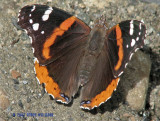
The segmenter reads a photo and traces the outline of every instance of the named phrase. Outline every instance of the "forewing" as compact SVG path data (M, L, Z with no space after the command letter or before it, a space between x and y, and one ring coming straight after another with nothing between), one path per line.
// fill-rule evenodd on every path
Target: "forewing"
M19 13L18 20L18 24L26 31L29 36L31 40L34 55L42 66L50 63L58 58L62 56L69 51L70 51L70 47L75 45L75 43L85 36L86 36L90 33L90 29L87 25L77 18L71 15L64 11L54 7L49 7L45 5L30 5L32 6L27 6L23 7Z
M128 21L124 21L115 26L108 31L107 35L108 41L107 39L106 43L108 47L107 50L109 53L109 57L110 61L109 61L111 65L113 74L114 74L114 77L119 77L123 72L125 67L127 66L128 62L131 58L134 52L138 50L136 49L142 48L144 44L144 40L146 35L146 29L144 24L143 23L143 22L135 20L126 20Z

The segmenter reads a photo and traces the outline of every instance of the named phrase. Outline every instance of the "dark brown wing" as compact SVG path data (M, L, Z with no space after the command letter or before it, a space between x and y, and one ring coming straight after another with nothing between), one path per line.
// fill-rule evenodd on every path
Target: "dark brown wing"
M79 66L79 62L81 58L82 55L83 57L84 49L86 44L87 38L83 38L83 39L78 41L74 47L72 46L70 51L69 51L64 55L57 59L51 63L45 66L40 66L36 60L35 63L35 67L36 75L38 79L40 84L44 83L46 91L51 95L58 101L62 102L63 103L67 103L67 104L71 101L71 97L75 95L77 92L79 87L78 83L77 74L77 69Z
M81 108L88 109L90 109L89 110L99 106L100 105L106 101L110 98L113 92L116 88L118 84L119 78L115 79L114 78L111 68L111 67L108 56L108 52L105 50L107 49L105 45L105 47L102 51L97 60L97 62L94 68L94 71L92 71L89 81L83 88L82 86L82 90L81 95L82 93L81 100Z
M22 28L26 30L32 41L32 45L36 59L35 60L35 70L37 78L40 84L44 83L46 91L51 95L58 101L65 103L69 103L71 101L71 97L74 96L78 89L79 88L77 80L77 70L78 64L85 48L88 36L90 32L90 28L83 22L77 18L71 15L64 11L54 7L49 7L45 5L33 5L29 6L26 6L23 8L21 10L18 17L18 23Z

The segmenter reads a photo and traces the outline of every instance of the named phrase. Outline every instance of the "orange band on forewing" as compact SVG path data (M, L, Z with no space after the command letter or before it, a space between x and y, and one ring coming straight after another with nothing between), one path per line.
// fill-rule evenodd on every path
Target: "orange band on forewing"
M90 104L83 104L83 107L89 107L91 109L94 107L96 107L100 105L102 103L106 101L107 101L107 98L108 100L111 96L113 92L116 88L118 84L119 78L115 78L117 79L113 79L106 89L107 90L102 91L102 92L92 99Z
M66 31L70 28L75 21L77 19L73 16L67 19L63 22L61 23L59 27L55 28L52 34L46 41L43 46L43 48L42 53L44 58L46 59L50 59L51 55L50 57L50 48L54 43L57 37L58 36L62 36L64 33Z
M59 99L63 101L64 102L66 102L64 98L60 96L60 91L61 91L57 83L50 77L47 69L46 66L40 66L36 60L35 63L35 67L36 75L38 79L40 84L44 83L45 84L45 88L48 93L54 96L55 99Z
M73 16L67 19L63 22L62 23L60 26L60 29L64 29L62 30L67 31L72 25L75 21L77 19Z
M117 63L115 67L113 68L116 70L118 70L122 64L123 54L123 44L122 33L120 28L118 24L116 27L116 33L117 45L119 46L118 55L119 58Z

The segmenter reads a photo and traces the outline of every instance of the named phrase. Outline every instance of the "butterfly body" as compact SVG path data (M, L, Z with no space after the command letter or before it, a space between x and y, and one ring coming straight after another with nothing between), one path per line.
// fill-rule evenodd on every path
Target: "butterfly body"
M83 85L87 83L88 82L92 72L93 71L96 69L96 66L95 66L100 55L103 48L104 48L104 44L106 39L106 32L105 34L106 28L104 27L95 27L95 29L92 29L89 35L88 36L86 47L84 49L84 54L81 61L80 62L79 69L80 67L79 72L79 80L81 84L79 85Z
M139 48L143 47L144 43L144 39L146 35L146 30L145 26L142 21L132 20L127 20L120 23L116 25L109 29L105 20L105 17L102 17L95 22L95 26L92 29L79 19L60 9L54 7L50 7L45 5L30 5L23 7L19 13L18 19L18 23L22 28L26 30L31 40L33 51L35 58L35 69L36 77L39 83L45 85L45 89L48 94L52 96L55 100L66 104L70 103L75 95L81 86L80 96L81 98L81 108L88 109L92 109L100 105L109 99L116 88L118 84L121 75L126 67L134 52Z

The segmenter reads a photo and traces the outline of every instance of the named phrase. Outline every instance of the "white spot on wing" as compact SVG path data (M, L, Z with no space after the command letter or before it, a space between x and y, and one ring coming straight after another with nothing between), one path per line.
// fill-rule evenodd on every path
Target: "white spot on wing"
M49 93L48 95L50 95L54 100L54 96L53 95Z
M125 69L127 67L128 63L126 63L125 65Z
M53 9L51 7L47 9L42 17L43 22L44 21L48 20L49 16Z
M136 47L135 52L140 49L138 47L137 49Z
M114 74L114 78L117 78L116 74L115 76Z
M139 24L139 29L141 30L142 23Z
M36 51L34 50L36 49L32 48L33 53Z
M117 86L118 86L120 79L119 77L117 84ZM114 90L115 92L117 88L115 88ZM111 97L110 96L110 98L111 98ZM108 100L108 99L107 98L107 100Z
M50 14L51 13L53 9L51 8L50 8L44 12L46 13L44 14Z
M147 36L145 33L145 38Z
M18 18L20 15L20 13L18 13Z
M33 21L31 18L29 21L32 25Z
M137 37L136 40L137 42L139 39L139 37Z
M35 9L36 7L34 4L33 7L31 10L32 13Z
M44 34L44 31L41 31L41 34Z
M130 28L130 35L133 35L133 28Z
M80 106L81 109L85 109L90 110L90 108L86 107ZM95 108L94 106L93 108Z
M145 38L147 34L147 29L145 32Z
M34 71L36 75L36 70L34 66Z
M39 28L39 23L36 23L32 25L34 31L37 31Z
M48 10L53 10L53 8L51 7L49 7Z
M126 48L128 48L129 47L127 43Z
M130 61L131 59L133 55L133 54L132 52L129 58Z
M31 14L29 14L29 17L31 17Z
M42 18L43 22L44 21L48 20L49 16L50 15L43 15Z
M34 64L35 62L39 63L38 59L36 58L34 58Z
M144 20L142 18L141 22L144 23Z
M36 78L38 82L39 85L40 83L40 82L38 78L36 76Z
M48 93L46 89L45 87L45 92Z
M123 71L119 73L118 77L122 75Z
M130 23L130 35L133 35L134 25L133 24L133 20L131 20Z
M136 42L135 39L132 39L131 43L131 47L133 47L134 46Z
M64 104L68 104L70 102L64 102L61 100L57 100L55 101L60 102Z
M19 10L18 17L18 21L19 23L19 18L21 10Z

